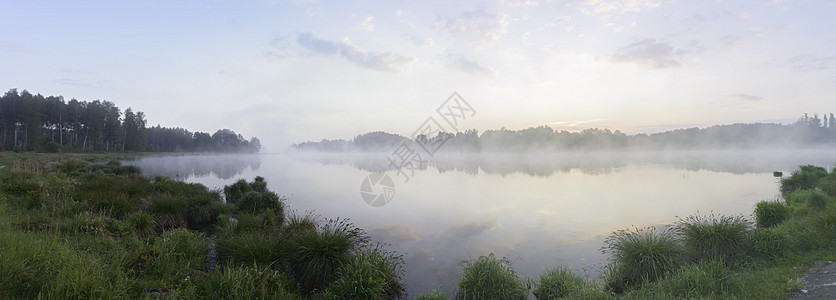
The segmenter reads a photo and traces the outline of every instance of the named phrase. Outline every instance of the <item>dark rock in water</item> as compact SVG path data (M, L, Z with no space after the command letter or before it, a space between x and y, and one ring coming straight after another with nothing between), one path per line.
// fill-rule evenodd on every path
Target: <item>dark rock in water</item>
M779 171L774 171L773 174L774 177L782 177L783 175L783 173Z

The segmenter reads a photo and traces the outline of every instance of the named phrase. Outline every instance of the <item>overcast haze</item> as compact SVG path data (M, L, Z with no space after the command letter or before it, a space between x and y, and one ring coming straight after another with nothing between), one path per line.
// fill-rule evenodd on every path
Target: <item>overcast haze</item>
M276 151L290 143L327 138L348 138L363 132L383 130L408 136L455 90L478 111L463 127L481 130L551 125L556 129L611 128L631 133L736 122L787 121L806 114L836 112L836 1L699 1L591 0L587 1L208 1L4 1L0 10L0 82L4 91L12 88L82 100L111 100L124 110L129 107L147 113L149 124L212 132L222 127L262 139L266 151Z

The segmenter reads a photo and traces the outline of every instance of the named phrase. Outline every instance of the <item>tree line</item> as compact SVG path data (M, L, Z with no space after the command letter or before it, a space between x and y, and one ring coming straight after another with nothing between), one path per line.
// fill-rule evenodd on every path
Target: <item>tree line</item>
M488 130L480 134L475 130L453 133L439 133L433 137L419 136L411 139L416 142L444 142L441 152L545 152L568 151L627 150L670 150L715 149L786 148L811 147L829 147L836 146L836 117L832 113L821 116L815 115L811 117L805 114L792 124L765 123L718 125L702 128L695 127L650 134L639 134L629 135L617 130L594 128L577 131L555 130L547 125L519 130L511 130L503 128L496 130ZM293 145L294 149L331 152L366 151L391 151L407 137L381 132L374 132L357 136L353 139L323 140L319 142L305 142Z
M213 134L201 132L191 132L182 128L148 127L145 113L128 108L123 113L113 102L100 100L90 101L66 100L61 96L45 96L38 94L34 95L26 90L19 92L15 89L11 89L0 97L0 150L58 152L62 151L75 152L121 152L125 151L144 152L258 152L261 146L260 142L255 136L249 140L229 129L221 129Z

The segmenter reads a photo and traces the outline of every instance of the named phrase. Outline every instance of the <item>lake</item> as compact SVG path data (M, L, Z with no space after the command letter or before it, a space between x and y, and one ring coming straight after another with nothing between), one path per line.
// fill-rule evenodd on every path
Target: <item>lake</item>
M778 181L772 171L782 171L786 177L801 164L813 164L832 169L836 160L836 150L795 150L721 152L684 151L666 152L562 154L519 155L507 154L486 155L480 154L438 155L422 168L408 171L409 181L395 170L388 170L387 154L321 154L191 155L146 157L125 163L141 166L145 175L162 175L219 189L241 178L265 177L271 190L286 197L289 208L300 213L313 211L325 218L350 218L355 225L365 229L374 240L387 243L406 259L405 281L410 296L436 288L454 291L461 261L492 253L510 260L518 273L535 278L546 269L562 265L569 266L577 274L595 278L607 262L607 256L600 251L604 239L613 231L630 227L663 226L695 213L704 214L742 215L751 220L755 202L779 198ZM383 180L372 187L371 194L391 195L391 201L379 207L370 206L361 196L361 184L371 173L384 172L392 181L392 189L382 189Z

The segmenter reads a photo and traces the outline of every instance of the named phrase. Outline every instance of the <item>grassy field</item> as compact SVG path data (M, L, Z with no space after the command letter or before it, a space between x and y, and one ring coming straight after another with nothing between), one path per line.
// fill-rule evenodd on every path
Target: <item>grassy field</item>
M190 184L163 177L145 178L137 167L121 165L113 159L126 157L120 154L68 154L0 153L0 210L0 299L48 298L319 299L388 299L405 297L401 279L403 275L403 259L380 244L373 243L365 232L344 219L329 219L313 214L293 214L282 197L267 188L266 179L240 180L220 190L210 190L199 184ZM605 251L612 257L601 278L587 280L560 266L535 277L515 272L512 263L496 254L461 262L462 272L452 296L436 291L411 296L420 299L525 299L531 295L539 299L782 299L802 287L798 279L815 260L836 260L836 173L806 165L782 182L783 199L759 202L752 221L739 216L697 215L685 217L667 227L623 229L612 234L606 241Z

